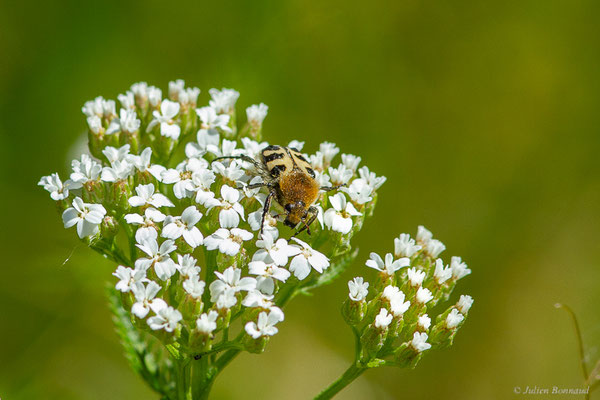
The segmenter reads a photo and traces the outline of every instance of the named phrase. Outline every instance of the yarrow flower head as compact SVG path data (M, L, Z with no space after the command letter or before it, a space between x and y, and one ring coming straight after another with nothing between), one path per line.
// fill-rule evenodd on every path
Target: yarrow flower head
M414 367L427 349L448 347L452 344L458 330L463 324L473 301L470 296L462 295L457 303L436 315L432 315L435 306L448 300L457 282L456 276L464 276L466 266L458 256L453 258L457 274L455 275L451 265L446 267L442 259L437 258L439 252L427 250L427 245L434 241L432 233L421 226L415 240L407 234L402 234L394 240L394 255L387 253L384 260L375 253L371 253L370 259L365 263L367 267L377 270L376 281L370 285L359 277L348 283L350 292L342 310L346 322L351 325L360 338L360 361L364 364L378 360L402 367Z
M64 228L76 227L77 236L96 251L115 263L111 307L128 353L134 356L143 371L173 371L173 366L198 358L211 372L226 350L260 352L283 325L285 304L299 294L306 294L337 279L357 256L350 241L373 211L380 186L386 181L369 170L358 155L340 154L340 147L330 142L315 144L294 139L286 146L276 146L262 139L263 125L270 108L261 102L247 107L241 124L235 107L240 94L232 89L210 89L202 101L200 88L186 87L184 80L173 80L164 91L140 81L118 95L118 101L97 97L82 106L90 151L73 160L65 181L56 173L41 178L38 184L47 190L61 212ZM440 301L437 291L449 291L456 281L471 272L458 257L434 277L429 272L421 284L436 296L412 314L416 293L401 281L404 267L417 265L437 249L418 240L403 244L403 250L385 255L385 260L374 253L367 264L381 273L395 289L388 289L384 299L381 284L370 284L360 277L350 281L346 310L353 313L357 329L368 326L380 335L395 335L420 320L430 304ZM192 393L177 386L190 381L168 382L170 375L159 386L163 398L174 398L173 391ZM282 188L309 185L313 195L299 199ZM465 296L454 307L465 317L472 302ZM285 179L291 161L302 176L297 181ZM160 342L166 347L158 354L155 343ZM207 383L215 377L206 375Z

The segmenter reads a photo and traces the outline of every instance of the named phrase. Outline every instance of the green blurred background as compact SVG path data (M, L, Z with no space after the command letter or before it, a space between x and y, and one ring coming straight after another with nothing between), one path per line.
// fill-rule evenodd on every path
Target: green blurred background
M371 169L388 177L375 214L356 239L360 260L337 284L318 291L314 297L296 299L286 311L286 320L263 356L244 354L217 380L213 398L308 399L341 374L353 356L352 337L338 311L347 292L346 281L355 275L372 276L363 265L370 251L391 252L394 237L424 224L447 245L446 257L460 254L474 272L454 292L472 294L476 302L452 349L429 353L414 371L385 369L371 370L338 396L342 399L512 399L514 386L582 387L574 331L566 313L552 307L558 301L571 305L579 316L589 359L598 360L600 337L599 245L600 231L600 112L600 49L597 1L483 1L313 2L295 0L283 2L79 2L3 2L0 6L0 145L2 277L0 281L0 398L5 399L157 399L129 369L113 332L103 287L115 267L79 243L73 230L65 231L47 193L35 185L40 176L56 171L66 175L73 147L85 127L81 104L98 95L113 98L141 79L166 89L167 81L179 78L202 89L201 101L206 102L209 87L234 87L242 93L237 109L262 101L271 106L265 125L266 140L284 144L293 139L306 140L310 152L323 140L336 142L344 152L359 154Z

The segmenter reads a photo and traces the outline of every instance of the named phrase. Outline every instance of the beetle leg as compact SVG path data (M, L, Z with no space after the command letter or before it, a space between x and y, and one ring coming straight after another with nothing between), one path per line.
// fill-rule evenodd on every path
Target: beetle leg
M213 161L215 161L227 159L239 159L250 163L256 168L259 170L263 170L263 168L261 164L256 160L246 155L240 155L238 156L224 156L215 158Z
M320 190L327 191L325 192L336 190L340 188L341 187L347 187L347 185L346 183L338 185L329 187L320 187Z
M259 236L262 238L265 219L266 216L269 211L273 197L274 197L275 193L274 191L271 191L265 200L262 217L261 220L261 226Z
M307 230L307 232L310 236L310 229L309 227L312 223L317 218L318 214L318 210L316 207L312 206L308 209L307 215L308 219L306 222L306 218L302 220L303 226L291 237L294 237L299 234L305 230Z

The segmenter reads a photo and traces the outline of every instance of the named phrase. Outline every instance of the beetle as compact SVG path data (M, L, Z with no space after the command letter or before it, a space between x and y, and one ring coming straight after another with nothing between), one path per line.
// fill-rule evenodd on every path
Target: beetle
M262 150L257 160L246 155L217 157L215 161L222 159L240 159L250 163L255 167L258 176L262 178L263 182L248 185L249 190L267 186L269 193L264 204L261 222L260 236L262 236L265 218L270 209L273 198L283 207L285 213L284 224L294 230L301 222L303 226L293 235L295 236L305 230L310 236L310 225L318 217L318 210L313 204L317 201L320 191L331 191L347 185L344 184L328 187L321 187L316 180L315 171L307 159L296 148L271 145Z

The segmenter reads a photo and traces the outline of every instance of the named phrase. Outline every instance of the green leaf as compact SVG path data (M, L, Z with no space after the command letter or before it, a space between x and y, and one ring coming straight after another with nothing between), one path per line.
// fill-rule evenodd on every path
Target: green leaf
M113 321L118 335L125 352L125 355L130 364L131 368L145 380L154 391L168 398L172 390L171 377L173 373L172 368L172 364L168 358L163 356L164 351L156 340L152 338L148 335L138 331L131 322L129 313L123 308L121 300L121 294L110 285L107 289L107 295L109 302L109 307L113 315Z

